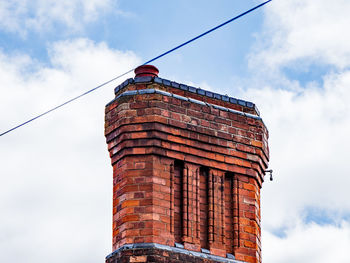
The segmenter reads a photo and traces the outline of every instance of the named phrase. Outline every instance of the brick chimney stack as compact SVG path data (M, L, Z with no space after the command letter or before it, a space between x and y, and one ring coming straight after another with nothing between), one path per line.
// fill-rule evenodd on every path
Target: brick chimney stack
M125 81L115 89L115 99L106 105L105 132L113 168L113 253L106 257L106 263L127 262L261 262L260 197L260 191L269 159L268 141L268 132L256 107L253 103L167 80L158 77L158 69L150 65L142 65L135 70L136 77Z

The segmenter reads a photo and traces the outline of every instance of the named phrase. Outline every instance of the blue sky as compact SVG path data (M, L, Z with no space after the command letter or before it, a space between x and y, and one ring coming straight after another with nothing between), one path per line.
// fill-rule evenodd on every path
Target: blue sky
M154 63L159 68L161 77L201 87L256 103L270 132L271 167L274 171L275 181L265 181L262 190L262 242L263 260L270 263L313 262L348 262L347 251L350 245L350 203L347 196L350 179L347 165L349 161L350 107L350 32L349 1L275 0L262 8ZM0 78L1 82L0 111L0 130L5 130L146 61L153 57L262 2L241 0L200 1L72 0L0 1ZM49 257L52 262L100 262L111 250L112 171L103 133L104 105L113 98L113 88L124 80L120 79L66 107L5 136L0 139L0 239L0 261L42 262Z
M105 11L98 19L79 26L79 29L72 29L57 19L50 23L51 30L45 29L25 31L25 37L20 37L15 32L1 31L1 47L6 52L23 52L45 63L50 63L47 52L48 44L55 42L75 38L85 38L98 42L106 42L110 48L125 51L131 50L144 61L148 60L165 51L253 7L259 1L223 1L220 5L211 1L177 1L169 3L162 1L154 1L150 3L138 1L121 1L111 3L116 10ZM225 27L158 61L157 65L162 69L162 74L166 75L180 76L194 82L202 82L202 75L207 75L214 84L227 85L225 79L214 77L218 76L231 75L233 71L238 75L247 75L247 62L245 58L254 40L254 34L260 30L262 25L262 9L247 16L238 22ZM35 9L28 12L27 16L35 16Z

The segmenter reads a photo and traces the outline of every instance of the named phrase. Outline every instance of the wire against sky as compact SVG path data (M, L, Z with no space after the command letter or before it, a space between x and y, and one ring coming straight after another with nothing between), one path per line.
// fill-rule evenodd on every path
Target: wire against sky
M132 68L124 73L113 78L87 91L75 97L44 112L38 115L33 118L26 121L0 134L2 136L19 128L41 117L62 107L88 94L106 85L115 80L132 72L136 68ZM219 25L214 27L207 31L181 44L157 56L142 64L145 65L150 63L166 55L171 53L180 48L206 35L220 28L225 25L226 25L243 16L255 10L272 1L273 0L269 0L262 3L237 16L234 17Z

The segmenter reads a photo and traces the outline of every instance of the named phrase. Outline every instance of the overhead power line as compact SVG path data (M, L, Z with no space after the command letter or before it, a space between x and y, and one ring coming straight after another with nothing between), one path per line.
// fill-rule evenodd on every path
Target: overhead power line
M113 78L87 91L79 95L60 104L40 114L20 124L0 134L2 136L19 128L35 120L68 104L94 91L132 72L136 68L132 68L124 73ZM145 65L155 61L164 56L169 54L182 47L187 45L192 42L218 29L251 12L255 10L272 1L273 0L269 0L262 3L237 16L234 17L217 26L216 26L201 34L175 47L153 58L142 64Z

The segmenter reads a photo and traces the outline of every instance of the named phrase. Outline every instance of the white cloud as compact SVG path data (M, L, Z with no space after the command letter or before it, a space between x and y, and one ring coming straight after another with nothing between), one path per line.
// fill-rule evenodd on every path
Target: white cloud
M264 228L272 231L295 226L296 220L303 217L305 212L310 208L335 213L339 221L342 216L350 214L350 206L347 200L347 192L350 179L347 175L348 150L350 146L347 138L350 133L350 89L350 71L346 68L349 66L350 50L349 44L350 34L346 29L350 21L348 14L350 3L342 0L332 1L317 1L281 0L272 2L265 9L265 21L263 32L257 36L257 42L249 56L252 69L254 73L249 81L242 80L244 85L241 96L257 104L270 131L271 167L275 172L276 180L272 183L265 183L262 191ZM317 78L304 83L283 73L282 68L292 68L299 73L309 67L312 62L317 66L324 64L331 68L325 73L318 72Z
M350 227L349 223L343 222L339 227L330 225L322 226L313 223L305 225L301 224L296 225L296 227L288 230L285 237L278 237L272 234L267 231L263 231L263 242L269 244L269 246L264 246L263 251L263 258L265 262L274 263L316 262L319 263L335 262L340 263L346 263L350 261L347 253L350 243Z
M104 121L104 105L114 97L113 88L121 79L69 105L47 116L2 137L0 141L0 209L1 213L0 222L0 261L42 262L49 258L51 262L92 262L101 261L111 251L112 185L112 171L103 133ZM51 67L40 65L25 55L10 56L0 53L0 77L2 81L0 104L1 117L0 122L1 130L9 128L65 100L81 93L139 64L141 60L130 52L122 52L111 49L104 43L94 43L85 39L53 43L50 49Z
M270 132L269 142L271 153L270 167L274 170L275 181L264 183L262 190L263 259L267 262L275 263L308 262L348 262L347 249L350 245L350 207L348 195L350 180L348 175L350 120L350 62L350 31L346 29L350 23L350 1L278 0L265 7L265 22L263 32L256 36L257 42L249 56L249 63L253 73L250 80L242 80L235 78L242 88L240 96L256 103ZM290 69L298 76L301 72L309 81L301 80L287 73Z
M350 1L277 0L264 7L266 21L263 34L257 36L258 43L250 56L250 62L254 73L240 94L230 95L250 100L257 104L270 131L271 168L274 169L275 181L264 183L262 191L263 257L264 262L346 262L346 251L350 245L348 216L350 211L347 193L350 180L347 167L350 129L350 74L349 67L350 55L348 26L350 22L348 14ZM44 258L59 262L97 262L110 252L111 202L111 180L112 173L103 135L103 110L105 103L112 99L113 94L111 85L63 109L6 136L6 140L0 140L2 164L0 168L0 246L6 252L0 254L0 262L18 261L39 262ZM6 129L46 109L121 73L140 62L135 55L112 50L104 43L97 44L85 39L53 43L50 48L50 67L45 66L24 55L10 56L0 53L0 75L2 82L0 101L1 118L1 129ZM41 2L17 1L0 1L0 27L11 32L46 29L58 23L79 31L80 19L85 23L96 19L100 11L108 7L108 1ZM309 67L311 63L328 65L332 69L321 78L306 84L280 73L282 68L288 67L300 72ZM304 221L309 208L322 210L336 223L332 225L320 225ZM283 238L275 234L283 230ZM61 257L51 257L59 251ZM204 79L202 86L209 89Z
M256 51L250 57L252 66L260 65L269 70L284 66L290 66L294 63L293 67L296 67L302 70L310 63L318 63L335 66L338 68L345 68L350 66L350 52L349 48L350 34L348 27L350 20L349 12L350 8L350 2L346 0L327 1L327 0L280 0L272 2L264 8L265 12L265 31L263 38L259 38L260 44L256 46Z
M79 0L62 0L58 1L52 0L36 0L32 1L26 0L14 0L10 1L4 0L0 0L0 27L7 31L20 34L20 35L25 36L28 30L32 30L40 32L43 31L45 32L50 29L55 25L62 25L70 31L77 31L81 30L84 24L89 22L96 21L102 12L105 14L116 8L116 1L108 0L91 0L87 1Z
M331 74L325 77L323 86L305 89L298 91L267 87L247 90L242 96L255 102L259 107L270 133L271 162L270 167L274 169L275 181L265 183L262 191L263 205L263 214L264 226L271 230L292 225L305 209L309 207L316 207L320 209L340 211L340 215L350 213L350 207L347 194L350 181L347 170L349 144L347 138L350 133L350 107L348 103L350 99L350 70L337 74Z

